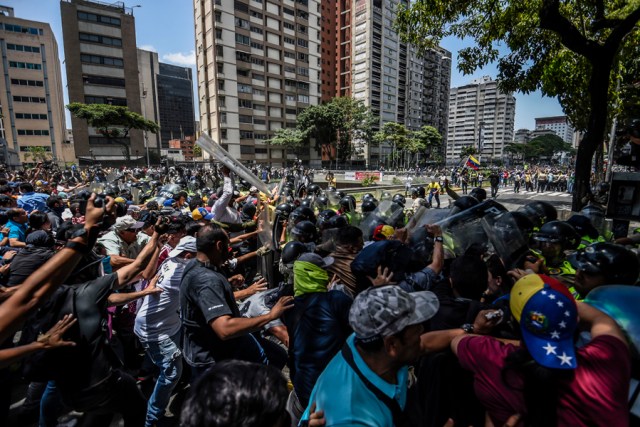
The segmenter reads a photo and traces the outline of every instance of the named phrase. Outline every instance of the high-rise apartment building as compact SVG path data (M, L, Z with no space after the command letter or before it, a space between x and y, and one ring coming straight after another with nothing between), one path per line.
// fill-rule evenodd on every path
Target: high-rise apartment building
M135 28L135 21L131 8L126 8L123 2L107 3L84 0L61 0L61 9L67 79L70 102L79 102L89 104L108 104L126 106L132 111L142 115L141 100L141 87L138 68ZM81 161L119 162L126 160L141 160L144 156L143 131L131 130L127 137L112 139L104 137L95 129L88 126L86 121L72 117L72 124L76 154Z
M393 27L397 5L409 3L405 0L356 0L353 12L352 71L352 91L354 99L363 101L370 109L374 117L379 117L378 128L387 122L405 123L406 114L407 66L407 45L401 42ZM357 159L374 168L385 163L391 153L392 147L384 145L370 146L353 141Z
M407 103L406 127L410 130L419 130L422 126L429 125L437 129L443 138L443 142L440 154L444 156L447 134L449 96L451 75L451 53L443 48L430 49L420 54L410 44L409 49L409 66L407 78Z
M266 143L279 128L295 128L297 114L305 108L319 103L321 74L320 43L320 0L253 0L217 1L194 0L194 7L197 71L201 130L223 145L237 160L278 165L286 162L284 149ZM309 152L288 153L290 157L319 163L319 156L312 148Z
M0 94L0 105L2 117L2 138L6 139L9 148L18 152L21 162L28 164L36 161L30 147L38 147L40 153L47 152L47 158L59 163L72 162L75 158L62 148L66 142L65 135L66 128L65 123L61 73L57 43L50 26L46 23L15 18L13 8L1 6L0 11L0 47L2 54L0 84L4 89Z
M557 116L553 117L535 118L535 129L538 130L546 129L551 130L565 142L569 144L573 144L574 134L574 128L570 123L567 116Z
M157 52L145 50L138 48L137 53L138 68L140 87L141 106L142 114L145 119L154 121L160 125L159 98L157 84L157 76L160 67ZM157 159L161 155L162 145L160 132L154 133L147 132L143 134L145 142L149 149L150 153L155 153L152 158Z
M486 76L475 80L467 85L451 89L450 93L448 130L446 159L450 163L455 163L459 161L461 151L466 147L475 147L479 151L482 162L501 159L505 145L512 142L514 137L515 97L510 93L501 93L496 84L490 77Z

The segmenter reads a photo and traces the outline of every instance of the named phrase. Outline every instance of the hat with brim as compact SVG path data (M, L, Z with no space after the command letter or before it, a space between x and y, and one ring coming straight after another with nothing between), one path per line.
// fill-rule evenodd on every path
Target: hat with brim
M427 291L408 293L398 286L394 285L372 287L360 293L354 300L349 313L349 322L359 340L372 340L386 337L403 331L406 327L422 323L433 317L439 309L439 302L437 297L433 292Z
M117 218L115 223L113 226L113 231L137 230L143 228L145 222L137 221L129 215L121 217Z
M195 253L197 252L196 242L196 238L192 236L184 236L179 242L177 246L173 250L169 252L169 257L175 257L179 255L184 252L188 252Z
M535 361L545 367L555 369L575 369L577 365L575 347L573 338L578 322L577 306L573 297L562 283L548 276L536 274L530 274L518 280L511 291L510 304L512 314L519 323L524 344Z

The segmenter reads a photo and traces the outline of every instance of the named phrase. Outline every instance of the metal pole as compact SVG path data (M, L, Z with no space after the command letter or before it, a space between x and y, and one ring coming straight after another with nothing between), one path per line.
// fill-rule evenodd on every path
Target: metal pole
M608 160L607 169L605 177L605 182L609 182L611 178L611 174L613 162L614 145L615 141L615 136L617 125L617 114L613 120L610 134L609 138L608 155ZM620 89L620 77L617 79L616 92L619 93Z

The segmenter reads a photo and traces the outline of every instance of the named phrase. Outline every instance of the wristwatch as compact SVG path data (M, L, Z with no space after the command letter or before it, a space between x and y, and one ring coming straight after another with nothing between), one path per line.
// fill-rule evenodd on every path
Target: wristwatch
M461 328L465 333L469 333L470 334L474 332L474 328L473 324L467 323L466 323L462 325Z
M439 242L442 243L443 241L443 237L441 236L436 236L434 239L435 242Z

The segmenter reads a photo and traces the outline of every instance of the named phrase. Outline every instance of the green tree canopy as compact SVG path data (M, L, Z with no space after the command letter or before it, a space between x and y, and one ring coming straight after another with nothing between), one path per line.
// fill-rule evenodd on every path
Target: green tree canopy
M25 159L33 158L34 162L45 161L50 160L51 154L47 149L47 147L41 146L28 146L24 155Z
M396 23L402 39L424 49L435 47L442 38L450 36L472 40L474 45L459 51L459 69L468 74L493 62L497 62L499 84L502 90L527 93L540 89L544 95L557 97L567 115L577 128L586 130L585 136L579 147L576 166L576 180L573 209L578 210L590 189L589 184L593 155L604 138L609 113L616 97L618 76L624 83L630 78L628 60L637 58L639 49L637 23L640 18L640 0L590 0L574 2L555 0L513 0L506 2L490 0L470 0L461 2L446 0L416 0L407 7L401 7Z
M266 141L268 143L281 146L287 149L294 149L298 148L302 146L306 138L306 136L304 132L298 129L286 128L279 128L275 133L274 137Z
M470 145L462 148L459 156L461 159L465 158L469 156L474 156L478 154L478 151L476 147L472 145Z
M72 103L66 106L73 115L77 118L87 120L88 125L97 129L97 131L106 138L123 146L125 150L124 154L128 159L130 156L130 145L121 140L128 137L130 130L134 129L156 133L159 129L158 124L150 120L145 119L143 116L128 109L127 107L104 104L94 104Z
M361 141L366 144L370 142L372 135L372 124L376 121L369 109L363 103L352 98L344 97L336 97L327 103L307 108L297 116L297 129L309 138L314 138L316 148L319 152L323 145L330 145L336 147L337 155L340 161L345 162L353 153L353 141Z

